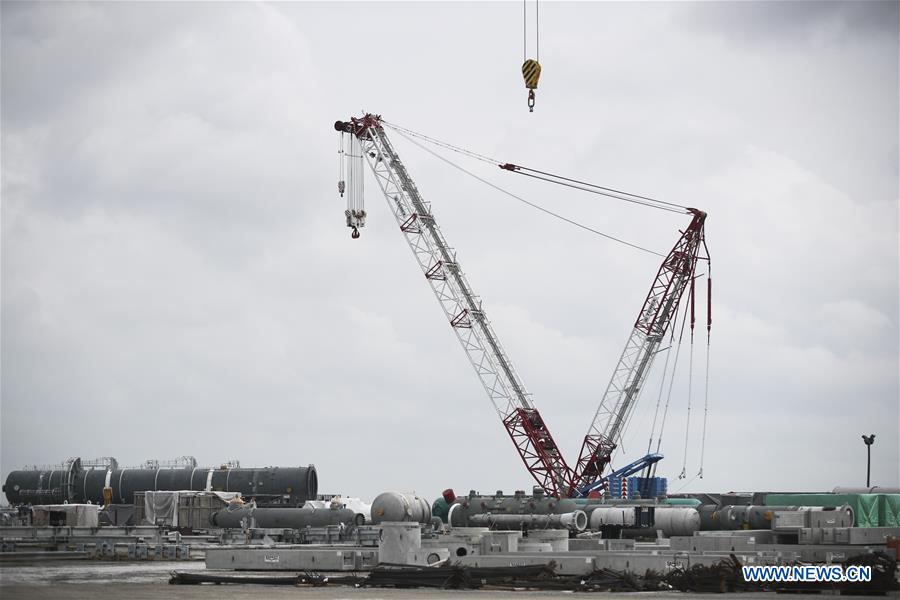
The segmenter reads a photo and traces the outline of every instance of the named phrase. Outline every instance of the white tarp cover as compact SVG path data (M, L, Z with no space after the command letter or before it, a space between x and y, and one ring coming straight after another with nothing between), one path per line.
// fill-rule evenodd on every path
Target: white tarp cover
M240 496L240 492L213 492L184 490L182 491L144 491L144 520L151 524L160 523L174 527L178 527L179 500L184 497L214 494L226 504L234 498Z
M178 526L178 491L146 491L144 494L144 520L151 524L156 524L160 522L163 524L169 524L176 527Z
M33 525L38 526L60 526L58 525L85 527L99 527L99 505L85 504L57 504L55 505L36 505L32 507L33 515Z

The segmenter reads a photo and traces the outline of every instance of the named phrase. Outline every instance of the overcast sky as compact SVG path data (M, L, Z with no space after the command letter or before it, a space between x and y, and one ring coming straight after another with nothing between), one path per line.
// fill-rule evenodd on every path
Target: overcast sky
M360 239L351 241L336 188L338 135L331 124L367 110L422 133L507 161L704 209L715 283L704 479L694 478L700 467L705 337L697 338L686 458L687 368L677 375L662 447L671 491L829 490L837 485L865 485L865 434L874 433L872 483L900 484L898 374L898 2L541 3L540 58L543 69L534 113L528 114L522 76L522 3L2 3L2 475L28 464L110 455L125 465L192 454L205 466L236 458L245 466L317 464L321 491L371 498L384 490L416 491L432 498L445 488L512 491L532 483L370 177L366 182L369 219ZM394 135L401 156L444 230L500 338L571 464L660 262L657 258L550 219L467 177ZM529 199L611 235L666 253L690 219L534 182L452 154L452 160ZM656 404L662 360L656 363L616 464L644 454Z

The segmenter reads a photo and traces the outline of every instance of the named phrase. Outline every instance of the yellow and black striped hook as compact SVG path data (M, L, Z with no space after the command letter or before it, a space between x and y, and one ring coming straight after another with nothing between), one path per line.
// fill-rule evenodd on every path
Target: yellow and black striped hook
M535 100L535 94L534 90L537 89L539 79L541 71L541 67L538 61L533 59L526 59L522 66L522 71L526 87L529 91L528 96L528 103L529 111L533 112Z

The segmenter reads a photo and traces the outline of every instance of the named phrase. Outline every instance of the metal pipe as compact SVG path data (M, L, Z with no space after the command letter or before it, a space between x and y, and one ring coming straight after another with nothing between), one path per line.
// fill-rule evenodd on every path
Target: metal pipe
M492 496L471 493L467 496L457 497L451 508L453 517L448 516L450 526L468 526L468 517L477 514L502 514L519 515L542 514L564 514L584 509L574 500L565 498L561 499L539 495L526 495L522 493L511 495L496 494Z
M273 528L296 529L308 527L322 527L330 525L363 525L365 521L365 516L350 509L340 509L304 507L300 508L259 508L241 507L217 511L210 516L210 523L213 527L228 528L243 528L252 524L259 528Z
M578 532L584 531L588 524L588 517L584 511L578 510L570 513L558 514L503 514L481 513L468 516L468 522L470 526L481 527L489 527L493 529L507 530L536 529L567 529Z

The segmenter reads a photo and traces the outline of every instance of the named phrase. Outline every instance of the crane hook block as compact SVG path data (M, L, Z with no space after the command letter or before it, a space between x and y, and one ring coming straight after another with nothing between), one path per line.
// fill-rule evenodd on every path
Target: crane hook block
M526 87L529 91L528 96L528 103L529 111L533 112L535 100L535 94L534 90L537 88L541 70L541 66L537 60L529 59L522 64L522 71Z
M352 228L351 237L353 239L357 239L360 237L360 233L356 227Z
M522 64L522 71L526 88L530 90L537 89L541 70L541 66L537 60L529 59Z

